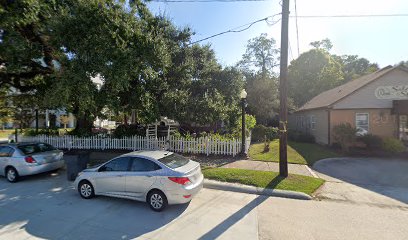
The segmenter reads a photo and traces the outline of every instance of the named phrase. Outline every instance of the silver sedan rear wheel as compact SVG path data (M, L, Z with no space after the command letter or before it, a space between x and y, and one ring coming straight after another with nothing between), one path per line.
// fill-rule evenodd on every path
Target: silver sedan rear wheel
M158 190L151 192L148 197L148 202L152 210L153 209L155 211L162 211L167 205L167 199L165 195L160 191L156 191Z
M91 183L87 181L82 181L79 185L79 186L78 190L82 198L89 199L93 197L94 197L94 191L93 187Z
M9 167L6 172L6 177L8 181L13 183L16 182L17 182L18 178L18 174L16 170L12 167Z

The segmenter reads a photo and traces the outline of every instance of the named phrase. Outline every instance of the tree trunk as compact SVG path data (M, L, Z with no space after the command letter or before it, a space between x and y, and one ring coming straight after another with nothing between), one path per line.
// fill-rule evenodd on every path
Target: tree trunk
M124 120L124 125L128 125L128 120L126 112L124 115L124 119L123 122Z
M75 128L72 132L76 135L88 135L92 134L92 130L94 118L92 117L93 115L89 112L79 113L79 109L77 108L76 107L73 111L73 113L76 118L77 119Z
M92 133L93 121L89 115L87 116L77 116L77 122L76 126L74 130L77 134L84 135L90 134Z

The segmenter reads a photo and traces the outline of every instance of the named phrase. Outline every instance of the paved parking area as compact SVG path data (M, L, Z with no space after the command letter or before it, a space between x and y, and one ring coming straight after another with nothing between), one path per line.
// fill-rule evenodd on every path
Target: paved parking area
M319 161L312 167L318 175L327 181L324 185L317 193L317 197L324 199L355 202L355 203L372 204L391 206L400 206L404 207L408 206L408 159L387 159L365 158L333 158Z
M297 200L261 196L232 192L204 189L187 205L171 206L163 212L159 213L154 212L144 203L127 200L101 197L89 200L83 200L66 180L65 171L29 177L15 184L8 183L4 178L0 178L0 239L99 239L152 239L156 240L187 239L232 239L237 240L280 239L388 239L393 240L408 239L408 230L405 226L408 221L408 208L388 208L333 202Z
M0 178L0 239L29 239L34 238L57 239L180 239L213 239L217 237L224 239L252 239L257 238L257 221L255 212L245 212L244 216L234 219L233 226L226 231L221 231L215 227L231 215L239 211L241 207L252 200L255 196L245 194L232 201L226 201L228 194L237 195L233 193L220 194L220 191L209 190L205 189L190 204L170 206L164 211L160 213L153 212L147 204L130 200L109 198L100 196L90 200L82 199L73 188L70 182L66 181L65 172L61 171L57 173L44 174L26 178L15 184L8 183L4 178Z

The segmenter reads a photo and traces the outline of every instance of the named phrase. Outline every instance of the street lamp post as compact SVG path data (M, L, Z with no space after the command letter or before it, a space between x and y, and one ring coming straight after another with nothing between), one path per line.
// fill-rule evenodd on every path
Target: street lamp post
M241 152L242 156L246 156L245 151L245 140L246 142L245 135L246 130L245 121L245 113L246 101L247 93L244 88L241 92L240 96L241 98L242 116L242 130L242 139Z

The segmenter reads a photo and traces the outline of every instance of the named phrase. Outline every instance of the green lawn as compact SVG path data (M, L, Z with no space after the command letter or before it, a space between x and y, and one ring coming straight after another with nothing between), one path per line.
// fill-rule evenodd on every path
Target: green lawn
M327 158L334 157L338 157L339 155L323 146L316 144L309 143L289 142L288 147L288 162L298 164L307 164L311 166L315 162L322 159ZM264 161L279 162L279 140L275 139L270 144L270 151L265 153L263 152L264 148L264 143L258 143L250 145L249 153L249 157L253 160Z
M242 184L265 188L287 190L301 192L305 193L310 195L324 183L323 179L304 176L301 175L291 174L286 178L280 177L278 173L274 172L265 171L247 170L241 169L219 168L212 168L203 170L204 176L209 179L227 182L241 183Z

